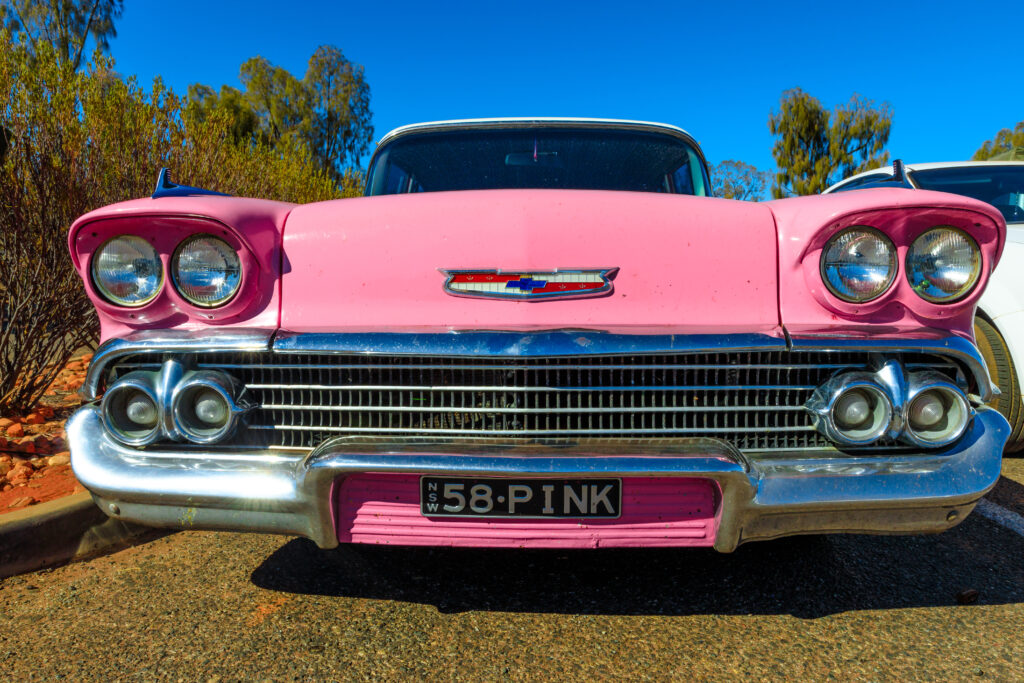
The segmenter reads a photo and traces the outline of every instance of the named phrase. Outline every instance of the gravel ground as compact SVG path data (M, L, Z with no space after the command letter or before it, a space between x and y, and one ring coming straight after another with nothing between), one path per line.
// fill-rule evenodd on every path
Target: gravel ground
M1020 680L1024 674L1024 538L976 514L950 533L921 537L814 536L748 545L727 556L708 551L507 551L369 548L322 552L306 541L282 537L206 532L177 533L103 558L4 580L0 587L0 678L11 680L287 680L436 678L458 680L589 679L622 676L634 679ZM990 498L1024 515L1024 459L1004 466L1005 477ZM977 591L976 604L957 604L968 599Z

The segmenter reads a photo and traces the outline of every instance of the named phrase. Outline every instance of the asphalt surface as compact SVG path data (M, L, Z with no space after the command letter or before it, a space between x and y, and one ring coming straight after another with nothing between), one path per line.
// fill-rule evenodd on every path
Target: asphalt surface
M746 545L730 556L707 551L504 551L378 548L324 552L305 541L284 537L201 532L175 533L116 554L0 581L0 680L182 680L186 681L388 679L496 680L605 678L711 680L982 680L1024 680L1024 537L975 513L956 529L938 536L898 537L838 536L800 538ZM1024 460L1012 460L989 500L1024 516Z

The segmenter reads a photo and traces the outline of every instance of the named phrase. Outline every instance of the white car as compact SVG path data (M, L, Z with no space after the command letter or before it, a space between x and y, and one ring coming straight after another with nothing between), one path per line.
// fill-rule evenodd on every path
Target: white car
M1002 394L990 403L1008 419L1012 431L1004 452L1013 453L1024 450L1024 404L1021 387L1024 383L1024 161L979 161L911 164L896 163L891 167L875 169L851 177L828 188L824 193L830 193L881 186L903 186L965 195L995 205L1007 221L1007 240L1000 262L979 302L975 322L976 343L986 360L991 375Z

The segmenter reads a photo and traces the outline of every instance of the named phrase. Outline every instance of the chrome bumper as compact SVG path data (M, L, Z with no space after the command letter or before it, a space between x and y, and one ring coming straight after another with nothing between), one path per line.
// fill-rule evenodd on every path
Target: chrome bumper
M925 454L850 456L839 453L772 453L770 458L747 458L724 442L712 439L678 439L670 446L602 445L566 442L524 448L456 446L440 442L405 445L348 438L331 439L307 455L229 452L135 450L119 444L106 435L98 409L90 405L78 411L67 424L74 473L107 514L129 521L160 527L219 529L301 535L328 549L338 544L331 491L338 478L355 472L447 474L464 476L567 477L643 476L704 478L716 481L722 494L715 548L728 553L744 542L798 534L837 532L870 533L920 533L945 531L961 521L999 478L1002 448L1010 432L1006 420L994 410L980 407L967 433L951 447Z

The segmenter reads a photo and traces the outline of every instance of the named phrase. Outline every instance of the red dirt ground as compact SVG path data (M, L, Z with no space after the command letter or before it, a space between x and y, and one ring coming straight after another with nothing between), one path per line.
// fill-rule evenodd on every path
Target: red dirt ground
M72 359L61 371L40 402L32 411L24 415L0 415L0 515L84 490L74 477L69 464L64 424L71 413L81 405L81 397L76 393L83 383L85 372L91 353Z

